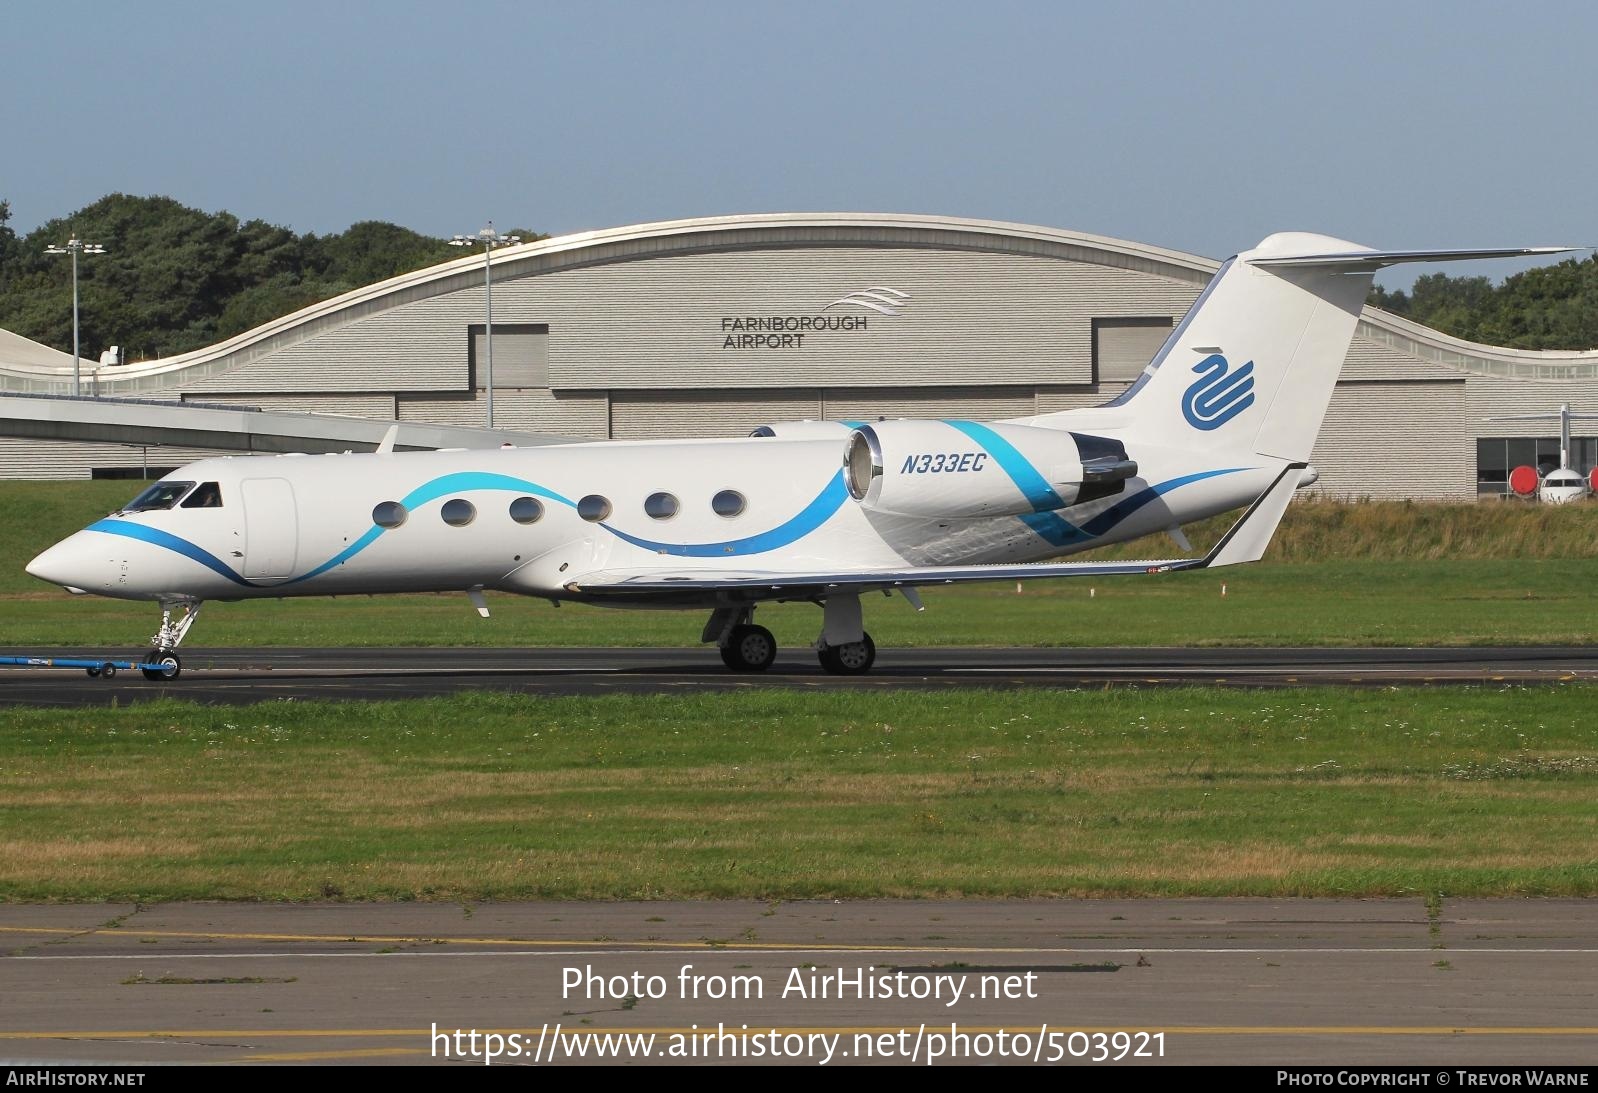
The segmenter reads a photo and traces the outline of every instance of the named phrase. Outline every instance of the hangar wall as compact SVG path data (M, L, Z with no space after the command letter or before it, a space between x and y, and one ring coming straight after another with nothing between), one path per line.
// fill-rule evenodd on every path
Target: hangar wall
M767 214L610 229L510 248L495 254L496 425L594 439L746 434L757 425L785 419L926 416L1014 417L1100 403L1114 396L1196 297L1217 263L1140 244L1042 228L943 218L856 214ZM469 258L369 287L186 357L133 366L102 377L110 393L462 425L484 421L483 263ZM1551 357L1470 347L1376 312L1366 312L1314 453L1322 492L1348 496L1466 499L1476 497L1476 437L1498 435L1479 418L1583 400L1598 410L1598 353L1585 383L1527 381L1517 375ZM0 477L81 477L141 464L140 449L0 438ZM60 389L46 373L0 367L0 388ZM159 457L166 466L197 454L170 451ZM1518 376L1482 375L1483 366Z

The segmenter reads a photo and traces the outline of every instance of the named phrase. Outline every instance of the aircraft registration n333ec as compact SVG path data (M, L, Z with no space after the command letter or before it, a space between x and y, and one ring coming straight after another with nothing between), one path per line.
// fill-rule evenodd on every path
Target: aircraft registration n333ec
M776 423L742 439L610 441L524 449L393 452L393 431L374 454L213 458L180 468L127 505L33 558L27 572L75 592L157 602L163 615L143 671L154 678L174 678L182 668L176 651L205 600L464 590L485 616L484 589L619 607L698 609L709 613L701 635L733 670L765 670L777 654L776 640L753 619L762 602L808 601L824 609L816 651L828 672L856 675L872 668L876 648L863 626L861 595L898 590L919 609L919 587L974 581L1164 573L1254 561L1262 556L1295 489L1314 477L1308 462L1375 270L1390 264L1557 253L1568 248L1380 252L1320 235L1282 232L1225 262L1136 383L1105 405L1002 421L914 420ZM1239 508L1241 517L1207 555L1165 560L1069 563L1049 559L1166 530L1186 549L1180 525Z

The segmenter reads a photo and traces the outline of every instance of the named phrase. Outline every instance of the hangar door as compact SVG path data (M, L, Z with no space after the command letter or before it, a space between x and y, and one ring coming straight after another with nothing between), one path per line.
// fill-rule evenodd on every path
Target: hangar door
M280 478L244 479L241 486L245 515L246 537L244 572L245 578L277 578L292 576L296 559L298 522L294 495L290 482Z

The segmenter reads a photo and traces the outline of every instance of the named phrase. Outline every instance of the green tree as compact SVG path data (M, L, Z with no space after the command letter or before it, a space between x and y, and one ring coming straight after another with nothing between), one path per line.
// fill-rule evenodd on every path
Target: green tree
M18 244L14 230L9 225L12 216L8 200L0 200L0 290L3 290Z
M459 257L459 251L446 242L386 222L368 221L354 224L345 232L320 238L310 237L310 261L318 277L326 282L344 284L351 288L367 285L399 274Z
M54 219L19 240L11 230L9 205L0 205L0 326L58 348L71 348L71 263L44 250L73 236L104 245L108 253L79 260L82 344L86 355L94 355L110 344L123 344L129 360L168 356L206 346L343 292L461 256L444 241L384 222L363 221L340 233L317 238L259 220L240 221L228 212L208 213L181 204L168 197L112 194L66 217Z

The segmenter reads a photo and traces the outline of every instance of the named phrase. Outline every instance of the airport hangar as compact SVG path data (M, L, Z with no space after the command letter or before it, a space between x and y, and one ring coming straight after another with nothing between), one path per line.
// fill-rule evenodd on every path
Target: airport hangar
M920 417L1013 418L1107 401L1134 379L1209 279L1218 262L1149 245L1043 227L942 217L882 214L763 214L680 220L573 234L493 251L494 425L500 429L591 439L745 435L762 424L791 420ZM481 254L398 277L304 309L215 346L180 356L113 367L84 366L83 391L105 399L147 399L462 427L485 422L484 265ZM1598 407L1598 352L1528 352L1465 342L1367 307L1314 452L1319 492L1341 497L1461 500L1504 495L1508 470L1523 463L1557 463L1556 424L1483 421L1490 416ZM0 435L0 478L76 478L156 475L212 451L54 439ZM71 392L72 358L8 335L0 339L0 394L61 395ZM1598 459L1598 440L1576 441L1571 463L1585 474Z

